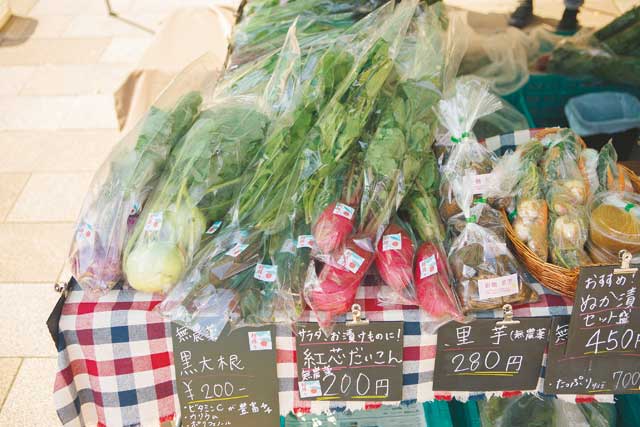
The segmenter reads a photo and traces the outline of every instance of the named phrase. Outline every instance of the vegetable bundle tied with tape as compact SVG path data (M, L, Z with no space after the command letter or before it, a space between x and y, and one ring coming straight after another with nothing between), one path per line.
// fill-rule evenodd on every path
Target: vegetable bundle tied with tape
M72 243L69 257L72 273L83 289L100 293L107 291L122 279L122 253L132 225L136 222L138 215L148 196L163 170L169 156L198 115L202 98L199 92L190 92L180 98L173 108L169 111L153 106L140 124L122 141L116 147L96 176L81 212ZM131 147L133 137L135 142Z
M437 115L454 139L460 139L454 145L442 169L455 203L461 210L466 221L463 228L451 243L448 256L455 282L455 289L465 313L502 307L505 303L523 303L537 300L537 294L530 288L515 259L507 247L504 237L481 225L479 221L479 214L487 215L493 208L485 204L485 199L508 200L514 193L516 180L511 178L520 169L520 155L513 153L505 156L488 171L482 170L482 176L470 165L482 158L493 160L487 149L476 140L471 130L477 119L500 108L500 101L490 93L487 86L475 80L460 81L456 85L456 93L453 97L440 101ZM478 193L482 196L480 205L473 205ZM498 217L497 212L489 217Z
M262 150L269 127L274 119L285 111L292 100L291 92L299 70L295 67L300 55L297 43L294 38L287 40L281 51L273 74L265 86L260 86L261 95L236 95L220 96L202 112L171 157L168 165L145 208L128 244L124 256L125 271L128 282L136 289L148 292L166 292L179 281L192 261L209 223L222 219L233 205L241 189L248 179L247 170Z

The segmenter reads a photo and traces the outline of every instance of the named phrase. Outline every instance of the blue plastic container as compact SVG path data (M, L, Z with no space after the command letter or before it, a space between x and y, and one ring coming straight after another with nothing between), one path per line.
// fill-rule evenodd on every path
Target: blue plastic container
M570 98L589 93L609 91L625 92L640 97L640 88L626 85L616 85L592 78L568 76L553 74L534 74L530 75L529 81L521 88L514 92L503 97L518 109L528 119L530 128L540 128L557 126L566 127L567 123L564 113L564 107Z
M640 100L631 94L619 92L601 92L597 93L591 93L571 98L567 103L564 110L571 129L581 136L589 136L599 134L614 134L640 127Z

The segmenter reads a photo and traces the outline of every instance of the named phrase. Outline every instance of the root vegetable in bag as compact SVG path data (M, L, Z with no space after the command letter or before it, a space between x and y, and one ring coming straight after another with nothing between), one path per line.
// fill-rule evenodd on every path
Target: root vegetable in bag
M370 239L366 237L353 237L348 239L341 259L342 267L325 264L319 274L316 274L314 262L310 265L304 291L305 299L316 315L321 328L326 331L330 330L335 322L335 317L349 311L355 299L358 287L364 278L375 257L375 253Z
M410 235L404 228L392 222L387 228L378 242L375 262L378 271L383 281L394 291L399 303L412 305L416 304L413 270L413 265L415 245Z
M420 307L431 317L437 321L462 320L464 316L461 311L449 281L449 271L444 252L439 245L431 242L425 242L420 246L416 255L415 270L417 300Z

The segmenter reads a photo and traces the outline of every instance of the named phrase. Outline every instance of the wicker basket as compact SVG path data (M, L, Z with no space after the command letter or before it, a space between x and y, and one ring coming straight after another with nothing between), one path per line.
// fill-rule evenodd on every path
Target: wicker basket
M507 216L506 212L502 211L503 220L507 236L510 241L516 255L519 260L536 279L546 287L555 291L559 294L574 298L579 272L579 268L567 269L542 260L536 256L532 250L523 242L519 240ZM640 179L635 173L625 166L622 166L636 192L640 193ZM550 128L541 130L535 135L535 139L539 139L546 135L557 132L560 128Z

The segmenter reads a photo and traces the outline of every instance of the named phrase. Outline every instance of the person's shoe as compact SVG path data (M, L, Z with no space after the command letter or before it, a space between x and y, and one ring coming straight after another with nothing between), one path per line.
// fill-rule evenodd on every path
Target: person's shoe
M521 3L511 15L509 19L509 25L519 28L523 28L530 24L533 19L533 4L531 0L521 2Z
M573 33L577 31L578 27L578 23L577 18L578 10L573 10L565 9L562 17L556 29L557 33Z

